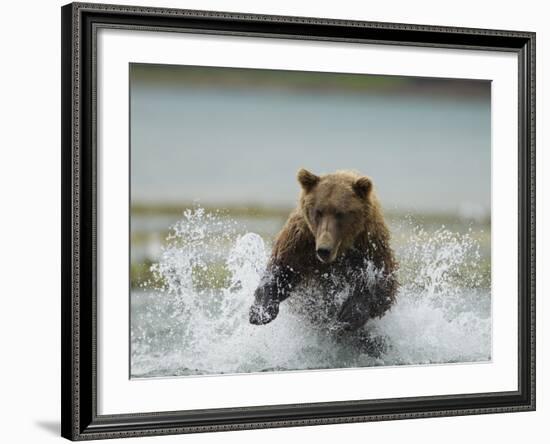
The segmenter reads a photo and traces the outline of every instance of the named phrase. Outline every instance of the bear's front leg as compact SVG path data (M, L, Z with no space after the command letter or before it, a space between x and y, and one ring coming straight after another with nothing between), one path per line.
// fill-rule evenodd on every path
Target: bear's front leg
M342 324L343 329L349 331L354 331L362 327L366 323L370 316L369 304L368 303L369 296L358 288L356 288L344 302L337 315L338 322Z
M251 324L258 325L263 325L268 323L275 319L279 312L279 305L283 300L287 298L295 280L295 273L286 267L269 267L254 294L254 301L249 311L249 320Z
M399 284L394 273L389 274L384 274L378 278L374 285L367 280L358 279L348 298L343 304L337 316L337 320L343 324L344 330L353 331L359 329L371 318L381 317L391 306L395 300L395 296Z
M262 284L255 290L254 297L254 301L249 311L249 320L251 324L258 325L263 325L268 323L275 319L279 311L279 302L277 295L277 285L273 282L267 282L262 285Z

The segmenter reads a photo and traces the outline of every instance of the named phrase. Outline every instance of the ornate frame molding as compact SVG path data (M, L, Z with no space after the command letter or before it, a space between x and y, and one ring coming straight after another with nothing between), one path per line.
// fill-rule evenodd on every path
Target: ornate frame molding
M78 3L62 7L62 335L62 436L72 440L98 439L246 429L372 421L524 411L535 410L535 33L526 32L295 17ZM96 30L100 27L179 32L200 32L273 38L305 39L516 52L519 62L519 138L518 142L519 170L519 301L519 391L512 392L367 401L357 401L191 411L97 416L96 355L96 154L95 121L96 114L95 55Z

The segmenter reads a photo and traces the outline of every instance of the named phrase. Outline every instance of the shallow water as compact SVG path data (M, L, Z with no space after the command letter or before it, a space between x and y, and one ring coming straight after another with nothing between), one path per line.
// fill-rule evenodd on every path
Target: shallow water
M248 310L271 249L262 236L246 230L245 226L220 215L197 208L185 212L183 218L173 226L159 260L152 268L158 282L145 283L141 289L131 291L131 377L172 376L375 366L433 364L481 361L491 360L491 314L490 289L482 282L480 269L480 248L474 236L467 232L460 234L442 227L430 233L410 221L400 230L407 233L407 238L396 251L401 267L399 278L402 284L395 305L384 317L368 322L362 331L343 340L335 338L329 331L312 326L291 308L293 301L306 295L296 294L282 304L279 316L265 327L248 324Z

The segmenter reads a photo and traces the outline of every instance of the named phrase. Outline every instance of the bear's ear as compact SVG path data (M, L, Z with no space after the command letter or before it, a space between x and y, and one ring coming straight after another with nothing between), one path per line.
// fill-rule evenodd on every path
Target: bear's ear
M297 178L303 189L307 192L311 191L315 186L319 182L320 178L314 174L302 168L297 172Z
M372 189L372 182L369 177L364 176L359 178L353 183L352 187L355 193L361 198L367 198L370 193Z

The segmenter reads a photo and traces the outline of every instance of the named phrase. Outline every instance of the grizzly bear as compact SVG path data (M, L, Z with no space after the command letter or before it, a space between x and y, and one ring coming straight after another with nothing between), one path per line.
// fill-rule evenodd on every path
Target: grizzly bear
M318 176L302 168L296 176L301 186L299 203L276 238L267 268L254 295L254 301L249 312L250 324L261 325L273 321L279 313L279 304L295 293L297 299L307 292L297 290L313 286L321 290L313 292L318 303L333 307L324 313L324 321L332 317L332 329L335 325L341 331L355 331L362 327L369 319L382 316L394 303L398 286L396 274L397 264L390 243L390 234L370 178L350 171L338 171L334 173ZM334 299L343 293L345 298L338 303Z

